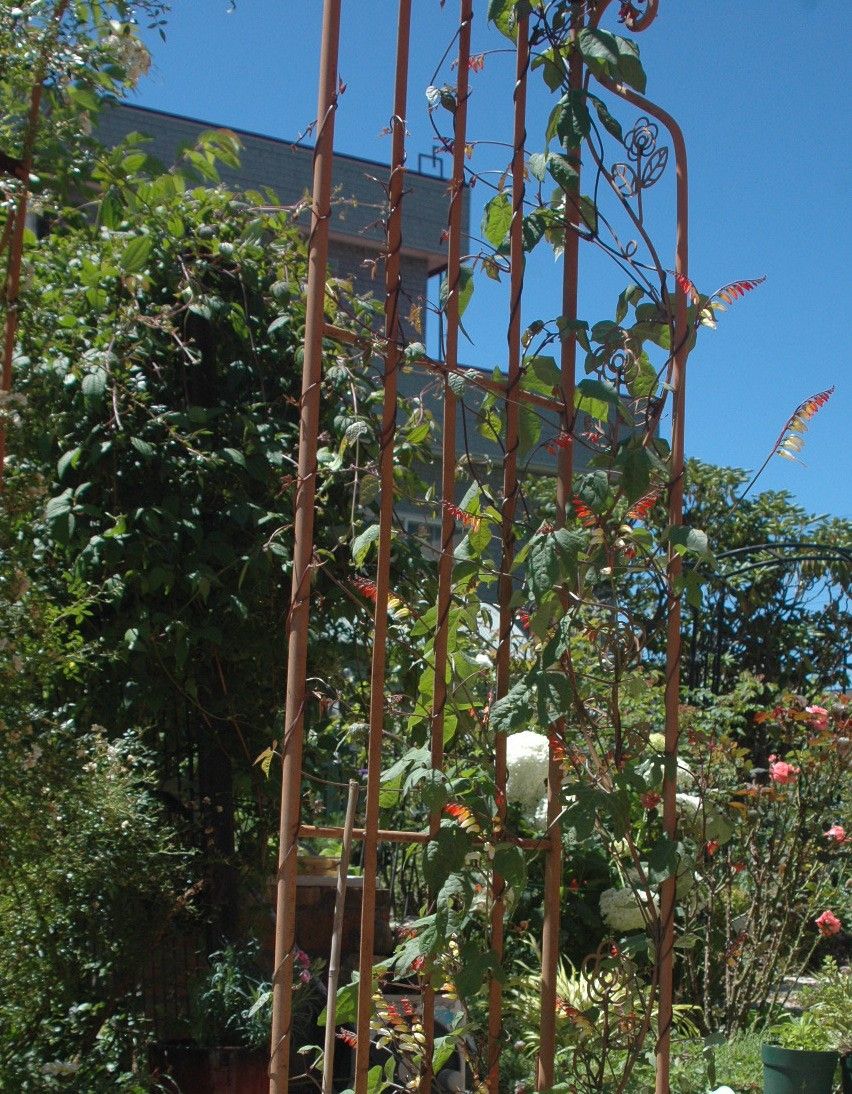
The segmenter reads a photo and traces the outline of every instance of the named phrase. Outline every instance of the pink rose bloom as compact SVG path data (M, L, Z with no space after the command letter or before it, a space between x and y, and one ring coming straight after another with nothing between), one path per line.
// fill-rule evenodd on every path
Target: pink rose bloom
M835 824L830 827L824 834L826 838L839 844L845 842L846 838L845 830L842 826Z
M839 933L842 929L842 922L830 911L826 909L815 921L820 933L824 937L830 937Z
M822 729L827 728L828 724L828 719L829 713L827 709L820 706L815 705L806 707L806 713L810 714L815 728Z
M772 781L783 784L795 783L797 777L800 772L799 768L784 761L777 761L774 756L769 756L770 763L769 774Z

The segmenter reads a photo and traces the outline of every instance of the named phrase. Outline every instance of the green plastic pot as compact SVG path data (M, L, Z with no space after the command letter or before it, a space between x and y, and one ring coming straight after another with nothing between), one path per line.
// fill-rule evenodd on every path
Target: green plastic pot
M843 1094L852 1094L852 1053L841 1058L842 1090Z
M838 1053L831 1051L810 1051L787 1049L777 1045L764 1044L761 1052L764 1068L764 1094L831 1094L834 1076L838 1062Z

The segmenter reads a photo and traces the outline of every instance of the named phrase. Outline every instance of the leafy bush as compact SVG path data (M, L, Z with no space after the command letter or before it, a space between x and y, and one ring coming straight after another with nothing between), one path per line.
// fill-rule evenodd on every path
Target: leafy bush
M151 773L148 760L132 733L110 743L100 726L79 733L71 722L59 725L36 722L3 730L0 748L5 779L0 795L0 827L4 833L0 880L0 1089L27 1091L74 1090L87 1093L140 1089L139 1051L148 1032L141 1017L140 978L147 956L178 908L188 873L188 856L177 848L146 785Z

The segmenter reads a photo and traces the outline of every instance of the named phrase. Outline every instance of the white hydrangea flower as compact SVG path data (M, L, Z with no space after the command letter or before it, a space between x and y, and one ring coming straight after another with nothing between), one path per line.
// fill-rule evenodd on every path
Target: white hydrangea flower
M43 1064L42 1073L46 1075L55 1076L64 1076L73 1075L80 1069L80 1063L72 1060L64 1061L58 1060Z
M549 743L544 735L528 730L507 736L507 798L520 804L525 816L536 824L543 824L546 817L546 784L549 755ZM545 798L544 813L540 812Z
M647 906L647 902L630 888L609 888L602 892L599 899L599 907L603 919L616 933L621 934L643 929L647 922L642 908ZM656 909L656 896L653 903Z

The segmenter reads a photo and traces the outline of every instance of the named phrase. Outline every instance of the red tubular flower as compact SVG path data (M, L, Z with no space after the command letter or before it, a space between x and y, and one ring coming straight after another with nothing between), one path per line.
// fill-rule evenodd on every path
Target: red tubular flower
M567 758L567 753L563 739L556 732L551 732L548 737L551 755L556 762L563 763Z
M578 519L585 527L589 528L597 526L598 522L598 518L584 502L580 499L575 497L571 501Z
M830 910L826 910L814 921L821 935L827 938L839 934L843 928L841 921Z
M572 436L568 433L560 432L557 436L550 440L545 446L547 452L551 455L555 455L558 449L565 449L571 446L573 442Z
M452 802L444 805L444 812L458 822L462 829L472 834L477 834L481 832L481 828L470 810L465 806L459 803Z
M485 61L485 55L481 53L480 54L470 55L468 62L468 69L473 72L480 72L484 69Z
M356 577L352 579L352 586L363 596L375 602L377 595L377 587L375 583L363 577Z
M444 507L458 522L474 530L478 529L481 522L479 517L462 509L453 503L446 501L442 503Z
M640 801L644 809L649 810L654 809L658 806L662 799L659 793L652 791L647 791L640 796Z
M342 1029L336 1032L336 1037L353 1050L357 1049L358 1042L356 1033L354 1031L347 1029Z
M711 857L718 851L720 845L718 840L711 840L706 842L705 847L705 851L708 856Z
M644 520L653 509L660 495L660 489L654 489L646 494L635 502L630 508L627 513L627 519Z

